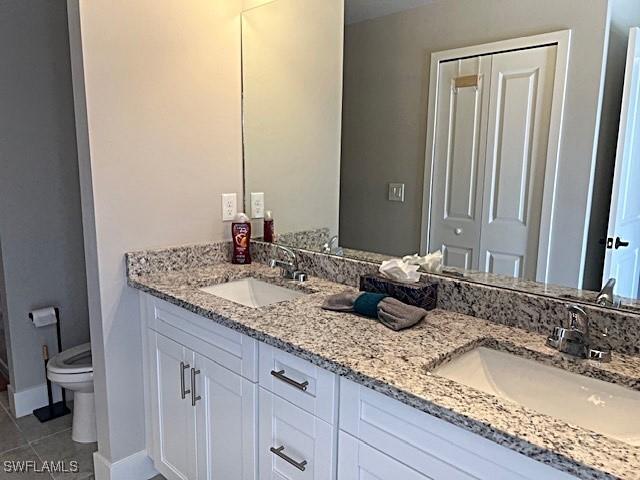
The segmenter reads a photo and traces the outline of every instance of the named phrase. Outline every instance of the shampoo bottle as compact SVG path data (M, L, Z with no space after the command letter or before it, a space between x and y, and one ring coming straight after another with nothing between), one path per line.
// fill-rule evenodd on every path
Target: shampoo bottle
M251 262L250 246L251 226L249 218L243 213L238 213L232 223L232 234L233 250L232 263L237 264L250 264Z
M264 231L263 236L265 242L272 243L274 240L274 223L271 210L265 212L264 223Z

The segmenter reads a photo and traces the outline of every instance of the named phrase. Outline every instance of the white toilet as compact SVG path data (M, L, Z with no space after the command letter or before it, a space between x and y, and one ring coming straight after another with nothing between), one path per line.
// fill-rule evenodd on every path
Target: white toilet
M97 440L92 361L90 342L86 343L61 352L50 359L47 365L47 377L54 383L64 388L74 392L74 401L72 427L72 440L81 443L91 443Z

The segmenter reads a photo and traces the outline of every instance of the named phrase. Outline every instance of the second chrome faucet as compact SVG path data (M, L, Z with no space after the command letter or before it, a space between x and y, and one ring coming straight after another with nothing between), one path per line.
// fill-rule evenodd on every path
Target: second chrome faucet
M562 326L558 326L554 327L552 334L547 340L547 345L563 353L577 357L606 362L611 361L611 353L607 350L601 349L600 342L596 342L590 330L588 315L582 307L575 305L568 306L569 323L568 327ZM606 338L606 333L601 336Z
M275 258L269 259L269 264L271 268L279 267L284 278L295 280L303 283L306 279L306 274L299 270L297 257L294 251L290 248L275 244L276 252L281 251L289 258L283 261Z
M615 307L619 306L619 302L616 299L614 295L614 288L616 283L616 279L612 277L606 283L602 288L598 295L596 299L596 303L602 306L610 306Z

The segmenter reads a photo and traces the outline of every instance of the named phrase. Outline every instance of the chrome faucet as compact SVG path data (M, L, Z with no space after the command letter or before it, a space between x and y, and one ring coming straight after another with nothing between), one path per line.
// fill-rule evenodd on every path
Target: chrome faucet
M582 307L575 305L568 306L569 324L568 328L561 326L554 327L552 334L547 340L547 345L559 351L576 357L607 362L611 360L611 355L610 351L593 348L593 339L590 333L589 320L588 315ZM602 336L607 337L606 333Z
M289 259L284 261L273 258L269 260L269 267L274 268L278 267L281 269L281 273L284 278L296 280L302 282L306 281L306 274L299 270L297 257L294 251L290 248L275 244L276 251L282 251Z
M606 283L601 290L596 298L596 304L603 306L616 306L615 297L613 291L616 283L616 279L612 277Z
M343 250L339 247L338 242L338 237L339 236L335 235L330 238L330 240L324 244L323 243L322 249L322 253L329 254L334 254L339 256L343 256Z

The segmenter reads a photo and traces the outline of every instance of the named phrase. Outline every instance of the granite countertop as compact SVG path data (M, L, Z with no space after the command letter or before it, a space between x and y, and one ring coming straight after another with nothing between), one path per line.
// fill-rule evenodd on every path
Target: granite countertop
M612 363L601 364L591 361L570 359L547 347L543 336L515 328L440 309L430 311L425 320L413 328L400 332L391 331L373 320L350 314L325 311L319 308L325 296L351 288L313 277L301 285L280 278L277 272L262 264L243 266L221 263L201 268L128 277L129 285L312 362L319 366L397 399L402 402L542 462L584 479L619 478L640 478L640 448L612 439L435 375L430 371L459 354L483 346L509 352L572 371L640 390L640 357L615 354ZM200 291L197 288L249 276L253 276L305 291L310 294L298 299L257 309L246 307Z
M595 291L578 289L570 287L528 280L516 277L478 271L462 269L455 267L445 267L448 272L458 272L462 276L454 276L457 280L508 289L523 292L576 301L585 303L595 305L599 292ZM615 309L634 313L640 313L640 299L635 299L617 296L615 300L621 302ZM451 274L439 272L432 275L448 278L452 278Z

